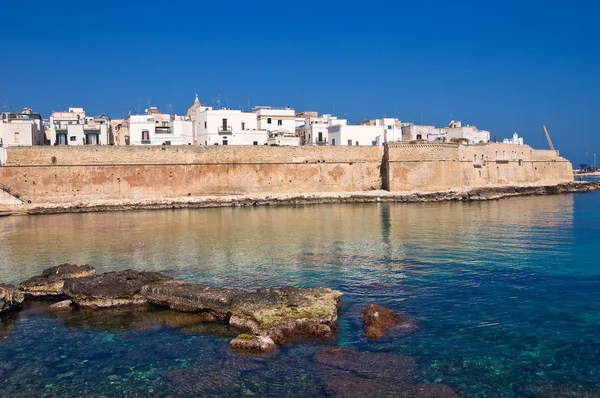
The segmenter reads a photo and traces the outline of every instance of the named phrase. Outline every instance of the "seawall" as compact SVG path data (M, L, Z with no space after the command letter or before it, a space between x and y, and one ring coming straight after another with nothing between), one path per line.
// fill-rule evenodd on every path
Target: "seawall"
M45 205L72 209L82 204L101 203L159 203L163 200L174 200L183 203L182 198L240 197L290 195L302 196L359 193L384 189L394 194L410 191L437 192L463 187L472 188L502 185L543 185L550 186L573 181L572 165L555 151L539 151L526 146L490 143L485 145L467 146L448 144L392 144L382 147L278 147L256 146L245 147L207 146L119 147L105 146L73 147L24 147L7 149L6 163L0 167L0 182L21 198L29 208Z

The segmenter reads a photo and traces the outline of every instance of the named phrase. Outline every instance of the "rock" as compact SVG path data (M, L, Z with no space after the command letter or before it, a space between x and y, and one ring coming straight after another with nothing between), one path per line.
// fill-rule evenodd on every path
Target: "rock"
M231 349L238 350L249 350L261 352L271 352L277 349L277 345L275 343L270 337L266 336L257 336L246 334L241 334L231 341L230 344Z
M20 309L24 300L24 295L20 292L12 285L0 283L0 314L15 310Z
M46 309L49 311L67 311L71 310L71 306L72 302L71 300L65 300L58 302L48 306Z
M403 334L407 334L412 332L418 328L417 322L410 318L398 314L378 305L371 304L364 309L363 314L363 322L367 327L365 332L366 338L378 338L382 337L384 333L392 329Z
M147 303L146 298L139 293L142 287L150 283L161 281L168 281L173 279L158 273L132 270L124 270L126 271L110 272L93 276L71 279L66 280L63 287L63 292L72 299L75 304L82 307L103 308L113 307L125 305L138 305Z
M331 337L337 326L337 311L342 293L328 288L318 288L306 289L291 287L285 287L278 289L259 289L255 291L247 291L239 289L219 288L171 281L171 282L152 283L143 287L141 293L150 303L181 311L200 312L209 312L218 320L223 321L234 327L255 335L267 336L277 343L282 344L296 338L304 336Z
M458 396L450 387L440 384L397 384L374 379L367 379L354 377L332 376L325 379L325 389L328 394L335 397L354 398L361 398L365 397L374 398L382 397L413 398L457 398Z
M65 280L73 278L80 278L95 275L96 270L88 265L61 264L44 270L41 275L33 277L19 284L18 289L32 296L57 296L63 294L62 290Z
M412 383L416 370L416 363L415 359L411 357L387 353L378 353L360 352L349 349L339 348L331 348L317 352L314 358L317 363L328 366L347 371L361 377L384 379L393 381L399 383Z

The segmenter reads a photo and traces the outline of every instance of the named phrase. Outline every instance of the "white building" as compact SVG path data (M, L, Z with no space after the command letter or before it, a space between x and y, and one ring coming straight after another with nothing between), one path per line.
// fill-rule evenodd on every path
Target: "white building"
M41 115L32 113L30 109L26 108L22 113L2 113L0 127L0 147L17 146L22 146L43 145L45 142L44 125Z
M504 145L505 144L524 145L524 141L522 137L519 137L517 133L515 132L513 135L512 139L505 138L503 141Z
M227 108L215 110L210 107L202 107L197 109L196 122L196 128L197 140L199 145L263 145L267 144L269 131L265 129L258 129L258 121L257 114L253 112L244 112ZM268 116L260 123L268 125ZM280 120L271 118L271 124L273 124L273 120ZM293 126L294 120L292 117L291 121Z
M346 125L347 121L344 119L338 119L337 117L330 114L324 114L319 116L317 112L301 112L296 115L299 126L296 131L302 145L332 145L329 139L329 132L328 128L335 125ZM304 119L304 124L299 121Z
M294 133L282 132L278 131L268 132L268 138L267 143L268 145L287 146L300 146L300 140L298 136Z
M86 117L83 108L69 108L68 112L53 112L50 118L50 142L54 145L69 145L73 146L86 145L109 145L109 120L106 116L96 117Z
M363 121L356 125L339 124L328 126L328 135L331 146L377 146L382 145L386 142L400 141L402 137L401 123L398 119L392 118L379 119Z
M148 110L146 115L131 115L129 121L129 139L130 145L192 145L194 141L194 122L185 116L172 115L162 114L156 107L152 107Z
M448 142L467 141L469 144L486 143L490 141L490 131L480 130L475 126L462 126L461 121L451 121L448 127L444 129L447 135Z
M296 123L295 116L295 111L289 107L283 108L278 108L267 106L257 106L252 109L252 112L256 115L257 123L257 129L272 132L276 131L284 133L290 133L295 134Z

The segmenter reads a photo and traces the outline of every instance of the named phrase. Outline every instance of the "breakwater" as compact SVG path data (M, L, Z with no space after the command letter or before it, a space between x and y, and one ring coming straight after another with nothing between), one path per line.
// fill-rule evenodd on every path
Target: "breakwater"
M189 146L135 147L34 147L8 148L6 163L0 167L0 181L14 199L3 201L4 205L16 205L14 198L21 200L28 209L43 207L68 208L126 206L155 205L160 207L162 202L193 203L227 203L255 201L253 197L278 197L290 195L296 197L295 201L319 202L328 200L343 201L335 198L336 194L355 196L359 202L371 197L371 191L383 190L391 194L375 195L391 200L409 201L404 193L412 191L433 192L436 199L449 195L441 192L459 189L492 188L496 186L553 186L573 181L572 164L554 151L539 151L526 146L492 143L484 145L468 146L449 144L390 144L383 147L195 147Z

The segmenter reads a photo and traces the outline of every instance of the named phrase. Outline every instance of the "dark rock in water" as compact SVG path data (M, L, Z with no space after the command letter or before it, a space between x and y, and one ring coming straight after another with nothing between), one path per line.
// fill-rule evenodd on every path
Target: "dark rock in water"
M260 352L271 352L277 349L277 345L275 343L270 337L266 336L257 336L246 334L241 334L230 342L230 347L234 350L248 350Z
M2 314L14 310L20 309L22 304L24 300L24 295L16 289L16 287L12 285L0 283L0 314Z
M71 307L72 301L70 300L65 300L58 302L48 306L45 310L52 311L69 311L73 308Z
M185 369L168 371L165 375L171 381L173 388L174 396L179 397L196 397L213 396L218 393L221 396L240 396L240 392L244 389L244 385L240 370L216 365L210 366L200 366L189 369Z
M150 303L181 311L212 313L216 319L227 322L232 326L256 335L268 336L277 343L281 344L300 336L308 336L331 337L337 325L337 311L342 293L328 288L320 288L304 289L292 287L285 287L278 289L259 289L255 291L247 291L239 289L218 288L173 281L149 284L143 287L141 293Z
M457 398L458 396L452 389L445 385L439 384L400 384L385 382L375 379L367 379L354 377L332 376L325 379L325 389L327 393L335 397L354 398L362 398L366 397L373 398L385 397L410 398Z
M41 275L33 277L19 284L18 289L32 296L57 296L63 294L62 290L65 280L73 278L78 278L91 276L95 275L96 270L88 265L61 264L44 270Z
M416 370L416 362L414 358L405 356L388 353L378 353L360 352L349 349L339 348L331 348L317 352L314 358L317 363L328 366L347 371L362 377L371 378L384 379L399 383L412 383Z
M385 332L392 330L406 334L410 333L418 329L417 323L412 319L402 315L398 314L378 305L371 304L364 309L363 314L363 322L367 327L365 333L367 338L381 338Z
M143 286L155 282L172 280L172 278L158 273L132 270L124 270L126 271L110 272L93 276L71 279L66 280L63 287L63 292L72 299L73 302L79 306L86 307L106 308L124 305L133 305L146 304L147 300L139 293Z

